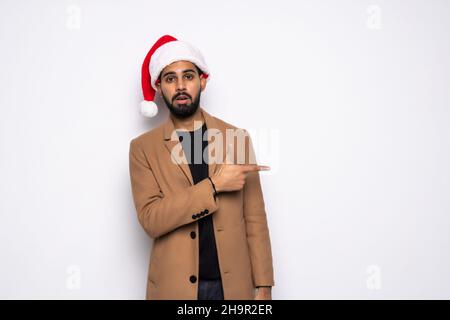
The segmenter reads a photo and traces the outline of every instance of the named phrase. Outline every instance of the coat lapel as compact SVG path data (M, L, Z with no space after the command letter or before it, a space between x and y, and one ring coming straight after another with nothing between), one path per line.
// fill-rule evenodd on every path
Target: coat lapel
M164 144L169 153L171 154L174 147L178 145L177 149L181 149L182 157L181 162L178 162L173 158L177 166L182 172L191 185L194 185L193 180L187 160L185 154L177 135L172 118L171 119L170 115L163 125L163 133ZM225 128L221 125L208 113L201 107L199 107L205 121L207 129L218 129L222 134L223 139L225 139ZM208 170L210 177L218 170L217 166L216 161L209 161ZM224 142L222 145L223 150L222 151L222 161L225 159L226 145ZM208 147L211 143L211 138L212 132L208 130Z

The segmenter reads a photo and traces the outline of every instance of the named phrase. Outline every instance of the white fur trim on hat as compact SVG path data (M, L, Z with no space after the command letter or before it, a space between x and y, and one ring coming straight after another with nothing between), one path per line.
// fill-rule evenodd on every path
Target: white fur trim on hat
M192 62L205 73L208 75L207 81L210 78L209 69L203 56L199 50L187 42L178 40L179 41L172 41L165 44L158 48L152 55L149 66L149 70L151 77L151 85L156 91L157 89L155 83L162 70L168 65L174 62L184 60Z
M141 109L141 113L142 115L150 118L155 116L158 112L158 108L155 102L143 100L140 104Z

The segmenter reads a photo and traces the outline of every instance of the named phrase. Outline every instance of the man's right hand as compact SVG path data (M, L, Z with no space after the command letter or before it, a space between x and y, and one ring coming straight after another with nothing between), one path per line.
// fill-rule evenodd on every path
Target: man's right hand
M217 192L223 192L234 191L242 189L245 184L245 181L248 173L252 172L261 171L265 171L270 170L270 166L265 166L253 164L233 164L229 163L230 152L231 146L227 146L227 152L225 164L221 164L219 171L211 177L211 179L215 186Z

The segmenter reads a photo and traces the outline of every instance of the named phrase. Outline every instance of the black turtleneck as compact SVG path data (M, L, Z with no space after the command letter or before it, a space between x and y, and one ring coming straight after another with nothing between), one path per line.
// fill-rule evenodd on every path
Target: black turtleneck
M199 237L199 279L217 279L221 278L218 260L214 233L214 229L212 215L208 215L193 223L198 223ZM207 128L205 122L201 128L193 131L177 131L180 138L187 161L188 161L194 184L196 184L204 179L208 178L208 164L203 157L203 153L208 144L208 141L203 141L203 135ZM206 151L206 157L208 156Z

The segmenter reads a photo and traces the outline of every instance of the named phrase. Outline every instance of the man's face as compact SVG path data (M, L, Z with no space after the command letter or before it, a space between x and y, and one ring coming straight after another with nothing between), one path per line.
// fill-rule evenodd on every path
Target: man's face
M157 85L157 91L163 98L172 115L178 118L185 118L194 114L199 107L201 92L205 89L206 83L206 79L200 77L196 67L193 63L186 61L177 61L165 67L161 73L161 81Z

